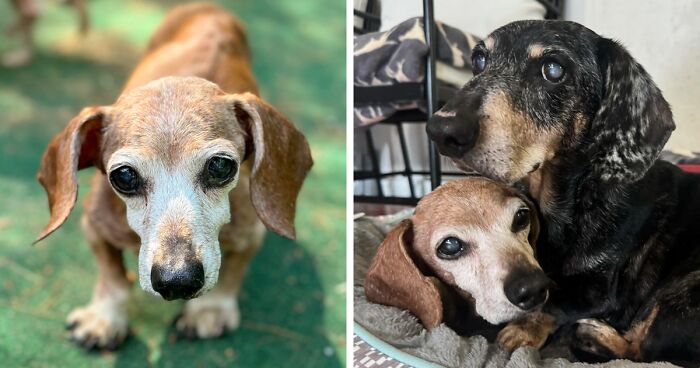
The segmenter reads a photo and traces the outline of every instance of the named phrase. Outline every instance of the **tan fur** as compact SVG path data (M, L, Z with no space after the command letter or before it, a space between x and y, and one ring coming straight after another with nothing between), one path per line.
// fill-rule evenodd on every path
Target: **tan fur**
M76 170L93 165L102 170L95 174L86 202L83 218L84 230L98 261L98 282L91 303L71 314L68 321L76 326L71 333L78 341L97 341L96 346L105 347L115 340L120 343L126 334L126 312L123 306L128 288L120 250L129 249L138 252L143 240L128 226L126 202L113 191L105 173L109 172L111 159L120 154L161 162L171 167L187 161L210 145L224 146L241 161L236 187L228 193L231 211L230 222L224 225L218 235L221 249L225 254L219 270L219 282L210 293L186 303L184 316L177 327L194 332L197 337L211 337L237 327L239 317L235 298L247 265L262 241L266 227L293 239L296 196L312 163L308 144L302 134L275 109L257 97L257 86L252 74L243 24L218 6L207 4L191 4L175 8L155 32L146 53L126 84L123 94L114 105L84 109L51 143L44 155L38 176L48 195L51 213L49 222L40 235L39 241L58 228L67 218L77 197ZM160 242L190 238L193 229L176 217L166 217L157 235ZM161 247L153 256L154 262L165 262L171 256ZM218 309L220 317L198 317L202 309ZM204 79L158 79L165 76L199 77ZM178 101L170 106L163 106L164 101Z
M651 310L651 312L642 320L636 321L627 332L623 335L604 322L596 319L586 319L578 321L579 325L576 331L576 336L583 340L591 342L593 346L597 345L604 346L618 358L623 359L629 359L639 361L644 359L641 349L641 345L645 340L651 326L654 322L658 313L658 305Z
M529 313L525 318L510 323L500 331L497 337L497 343L511 352L522 346L530 346L538 349L543 346L550 334L555 331L557 327L554 317L548 314L540 312Z
M627 331L624 335L625 340L629 341L630 345L628 355L633 357L637 360L642 360L641 351L641 343L645 340L651 326L656 319L658 312L658 306L653 308L650 314L643 320L639 321L633 325L631 329Z
M491 37L488 37L488 38L484 40L484 44L487 50L493 50L495 45L495 39Z
M418 243L428 243L426 237L437 224L449 227L465 224L485 230L489 230L497 218L497 212L491 209L496 208L501 208L511 193L507 192L505 188L486 180L464 180L465 185L446 184L423 199L417 208L414 216ZM475 202L479 204L478 208L474 208L462 206L455 206L454 199L469 197Z
M529 57L534 59L539 57L543 54L545 50L543 45L539 43L535 43L528 46L527 52Z
M540 166L540 168L530 174L526 179L530 194L540 207L540 211L544 213L549 213L552 209L552 204L555 200L552 185L553 180L552 175L552 163L546 162Z
M491 177L510 183L520 180L533 170L535 166L553 157L559 145L561 133L555 130L539 128L523 114L514 109L510 100L504 92L496 91L486 96L482 107L484 117L480 123L480 133L477 141L468 160L460 159L454 161L460 167L478 167ZM500 167L510 167L508 172L490 172L495 165L490 164L494 161L510 161L508 165L496 165Z

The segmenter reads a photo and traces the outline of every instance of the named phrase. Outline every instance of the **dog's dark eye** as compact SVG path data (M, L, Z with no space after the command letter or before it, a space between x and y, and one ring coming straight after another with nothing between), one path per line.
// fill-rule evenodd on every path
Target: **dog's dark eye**
M518 232L524 229L529 225L530 221L530 213L528 208L521 208L514 214L513 222L511 228L512 232Z
M476 75L482 72L486 67L486 56L482 51L478 50L477 50L473 52L472 57L472 66L473 74Z
M437 256L442 259L455 259L459 257L463 253L465 249L464 243L459 239L455 237L448 237L443 240L440 244L437 249Z
M237 162L230 158L221 156L214 156L207 162L205 183L210 186L221 186L227 184L235 176L237 169Z
M118 192L127 195L135 194L142 186L142 180L136 170L128 166L121 166L111 172L109 178L112 185Z
M565 72L564 68L559 63L552 61L546 61L542 67L542 73L544 78L548 81L554 83L558 83L563 79Z

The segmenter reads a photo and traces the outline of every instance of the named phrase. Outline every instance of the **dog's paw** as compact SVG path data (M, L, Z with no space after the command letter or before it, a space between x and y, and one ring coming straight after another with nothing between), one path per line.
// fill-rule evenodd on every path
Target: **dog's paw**
M547 339L548 335L537 334L536 331L526 328L526 326L520 325L509 324L500 331L497 337L498 344L510 352L515 350L520 347L527 346L538 348L542 346Z
M69 331L70 337L76 344L88 350L99 349L115 350L125 339L128 333L128 320L126 312L123 308L111 304L103 303L92 303L87 306L75 309L69 315L66 322L66 327Z
M580 359L591 362L606 361L612 359L626 357L629 349L629 342L612 327L598 319L582 319L577 321L578 325L576 329L572 343L572 347L575 353Z
M498 344L510 352L515 350L520 347L527 346L539 348L543 346L553 331L557 328L554 318L550 315L538 312L535 312L520 320L512 322L506 325L499 333L496 340Z
M235 330L240 325L240 317L237 300L234 296L230 295L205 294L204 296L188 301L185 305L181 315L176 321L175 325L179 335L189 338L212 338L220 336L229 331Z

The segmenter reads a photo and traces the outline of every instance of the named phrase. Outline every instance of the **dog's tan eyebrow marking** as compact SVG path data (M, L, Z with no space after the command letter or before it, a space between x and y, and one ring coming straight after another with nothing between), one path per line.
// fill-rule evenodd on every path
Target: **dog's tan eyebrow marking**
M492 37L488 37L487 39L483 41L483 43L488 50L493 50L493 49L495 45L495 39Z
M540 43L534 43L529 45L527 50L529 58L536 58L541 57L545 50L545 46Z

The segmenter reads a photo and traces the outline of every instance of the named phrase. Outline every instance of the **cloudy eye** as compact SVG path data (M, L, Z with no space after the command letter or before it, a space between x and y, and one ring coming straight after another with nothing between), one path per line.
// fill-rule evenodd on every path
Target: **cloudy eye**
M448 237L443 240L440 244L437 249L437 256L442 259L456 259L465 251L465 247L463 242L459 239L455 237Z
M121 166L111 172L109 176L110 182L117 191L125 195L135 194L142 186L143 181L136 170L129 166Z
M529 225L530 221L530 213L528 208L520 208L515 214L513 220L511 228L512 232L516 233L523 230Z
M217 186L222 186L229 183L232 180L236 173L238 168L237 162L228 157L222 156L214 156L208 160L205 171L205 184L210 187Z
M486 56L483 52L479 50L475 50L472 55L472 66L473 74L476 75L482 72L486 67Z
M557 83L561 81L565 75L565 71L563 67L559 63L552 61L545 61L542 66L542 74L544 78L548 81L553 83Z

